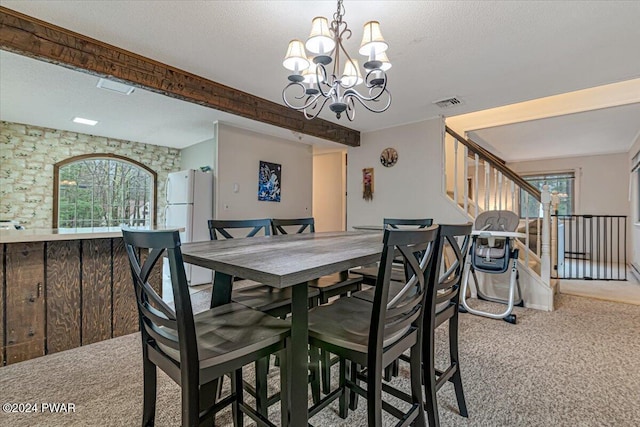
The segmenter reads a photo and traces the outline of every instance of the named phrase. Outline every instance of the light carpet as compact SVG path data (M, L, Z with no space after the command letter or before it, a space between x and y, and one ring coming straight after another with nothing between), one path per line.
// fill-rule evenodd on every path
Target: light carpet
M637 426L640 422L640 306L563 295L557 297L557 310L552 313L516 308L519 323L515 325L467 314L461 315L460 354L463 380L470 418L462 418L458 413L452 385L447 383L438 394L440 418L442 426ZM142 394L140 343L139 334L114 339L0 368L0 403L17 402L66 402L75 404L75 412L64 414L38 413L0 413L0 426L140 426ZM159 373L157 426L180 426L180 390L165 374ZM366 403L361 399L359 408L344 421L336 415L337 405L327 408L310 421L317 426L366 426ZM444 327L437 335L438 359L445 360L447 348ZM406 387L408 374L404 367L393 383ZM221 414L216 425L231 426L228 414ZM277 384L277 369L272 369L270 383ZM393 418L385 417L385 425L392 425ZM274 407L273 420L280 420Z

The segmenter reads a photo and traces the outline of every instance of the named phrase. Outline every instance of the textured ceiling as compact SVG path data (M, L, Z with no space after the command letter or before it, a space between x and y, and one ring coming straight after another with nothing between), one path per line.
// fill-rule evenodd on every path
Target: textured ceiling
M340 123L361 131L371 131L442 115L451 116L639 77L640 2L608 2L378 1L347 1L345 19L355 33L347 46L356 56L363 22L373 19L380 20L383 33L390 45L388 54L393 64L388 76L394 104L383 114L372 114L358 107L355 122L348 122L343 118ZM2 0L4 6L273 101L281 103L281 91L286 83L286 70L280 65L288 40L307 37L312 17L317 15L330 16L335 10L335 1L11 1ZM431 102L451 96L458 96L464 104L445 110L436 107ZM154 110L161 116L173 117L171 105L156 101ZM217 112L210 112L205 119L209 126Z

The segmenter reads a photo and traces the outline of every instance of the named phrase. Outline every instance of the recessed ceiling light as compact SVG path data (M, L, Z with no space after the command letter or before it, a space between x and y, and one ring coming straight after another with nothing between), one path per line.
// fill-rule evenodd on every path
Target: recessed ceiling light
M83 124L91 126L95 126L98 122L99 121L83 118L79 117L75 117L73 120L73 122L81 124Z
M100 78L97 84L97 87L100 88L119 93L125 95L129 95L134 92L135 88L131 86L117 82L102 78Z

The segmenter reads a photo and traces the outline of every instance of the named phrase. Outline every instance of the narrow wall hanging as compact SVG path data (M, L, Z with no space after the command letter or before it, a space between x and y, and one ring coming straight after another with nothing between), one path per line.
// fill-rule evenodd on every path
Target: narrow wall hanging
M374 188L374 168L363 168L363 200L372 200L373 196Z

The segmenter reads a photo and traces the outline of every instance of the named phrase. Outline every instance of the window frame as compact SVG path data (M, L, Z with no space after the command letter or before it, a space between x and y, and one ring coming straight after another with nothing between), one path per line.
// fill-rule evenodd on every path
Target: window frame
M522 178L529 183L528 179L537 178L544 180L551 178L564 176L568 177L571 176L573 180L571 200L570 210L572 211L566 215L575 215L577 210L578 202L578 191L579 185L578 180L579 174L577 170L563 170L559 171L532 172L520 173ZM519 206L521 219L526 217L523 210L522 194L519 199ZM537 216L531 216L528 218L537 218Z
M142 169L151 175L153 188L152 189L151 218L152 227L157 225L157 193L158 189L157 182L157 173L146 165L127 157L111 153L90 153L71 157L54 164L53 179L53 209L52 228L57 229L59 218L59 200L60 184L59 180L60 172L60 168L72 163L88 160L115 160L131 164Z

